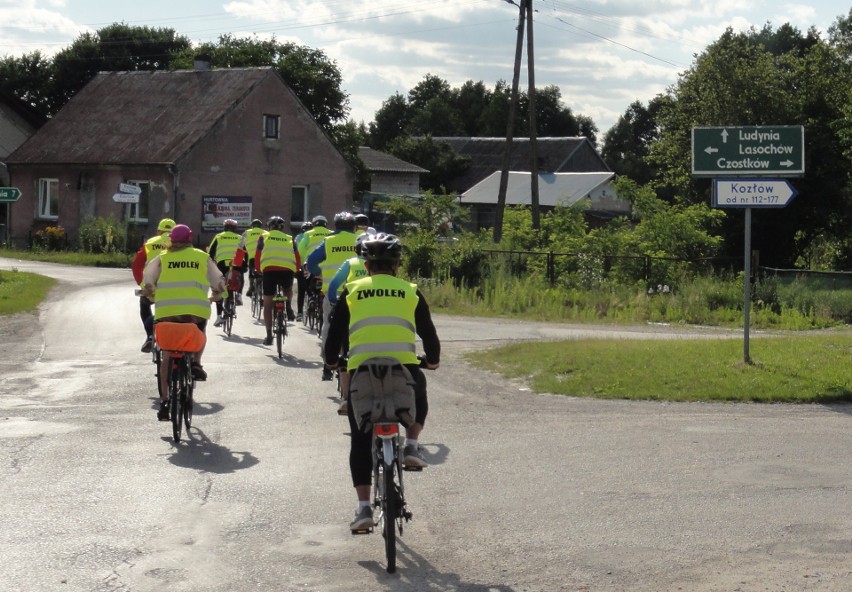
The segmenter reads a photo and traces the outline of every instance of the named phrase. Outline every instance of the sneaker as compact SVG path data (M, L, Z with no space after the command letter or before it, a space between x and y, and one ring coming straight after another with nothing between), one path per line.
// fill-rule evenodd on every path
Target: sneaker
M350 524L350 530L354 533L359 531L363 531L374 528L375 524L373 517L373 509L369 506L365 506L355 513L355 518Z
M253 290L251 287L247 290L246 295L247 297L251 297L253 294Z
M141 352L144 353L151 353L153 346L153 338L149 336L143 344L141 348Z
M322 381L331 381L333 376L333 374L331 370L327 368L323 368L322 375Z
M344 400L339 406L337 412L338 415L340 415L344 416L348 414L348 400Z
M169 401L167 399L166 401L160 400L160 407L158 411L157 416L159 421L170 421L169 405Z
M192 377L197 381L206 381L207 377L207 373L200 364L193 363L191 367Z
M403 456L403 467L422 468L429 466L423 458L421 452L416 445L409 444L404 447Z
M292 310L288 310L287 313L287 318L289 322L294 322L296 319L296 317L293 311Z
M302 313L300 312L296 314L296 322L302 322Z
M238 293L235 298L237 307L238 306L243 306L242 295Z
M265 337L263 341L263 345L267 346L271 346L273 342L273 336L269 335Z
M217 315L217 317L213 324L215 328L216 327L220 327L223 323L223 318L221 315Z

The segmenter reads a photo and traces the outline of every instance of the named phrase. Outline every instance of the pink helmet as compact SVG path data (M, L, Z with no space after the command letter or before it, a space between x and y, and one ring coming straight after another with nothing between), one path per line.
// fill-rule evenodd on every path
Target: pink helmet
M178 224L170 231L169 238L172 243L192 243L192 230L187 226L183 224Z

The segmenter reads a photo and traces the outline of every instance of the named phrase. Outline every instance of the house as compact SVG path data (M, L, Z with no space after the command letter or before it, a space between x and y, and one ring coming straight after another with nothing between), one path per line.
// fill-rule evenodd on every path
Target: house
M433 141L448 144L459 156L466 157L470 163L466 171L448 182L447 189L450 193L462 194L494 173L502 170L506 147L506 138L449 137L434 137ZM537 169L542 173L585 172L610 172L612 171L587 137L542 137L536 139ZM530 172L531 143L529 138L513 138L508 170L515 172Z
M429 171L391 155L362 145L358 150L358 154L370 176L370 190L359 193L359 209L370 217L372 225L381 230L390 231L394 227L386 222L387 215L381 207L376 207L377 202L386 201L391 196L420 196L420 175Z
M539 205L544 212L558 206L571 207L583 202L586 207L584 211L586 218L593 226L618 216L629 216L632 207L628 201L619 198L612 184L615 175L611 172L587 172L583 173L538 173ZM494 226L501 176L501 172L496 172L459 196L459 204L471 206L471 225L474 230L481 228L489 228ZM531 172L509 172L505 205L531 205Z
M199 245L206 245L229 217L246 228L253 218L286 217L295 229L315 215L333 216L335 212L351 208L355 172L273 67L210 69L208 61L197 60L193 70L101 72L64 106L59 113L6 159L11 178L24 195L12 206L11 237L16 246L25 246L33 232L48 225L61 225L73 242L81 223L90 217L116 216L129 222L139 238L153 234L160 219L167 216L192 227Z
M0 89L0 186L5 187L9 186L10 181L6 165L6 161L9 155L35 133L44 122L31 108L18 98ZM0 246L8 241L8 222L11 203L0 203Z

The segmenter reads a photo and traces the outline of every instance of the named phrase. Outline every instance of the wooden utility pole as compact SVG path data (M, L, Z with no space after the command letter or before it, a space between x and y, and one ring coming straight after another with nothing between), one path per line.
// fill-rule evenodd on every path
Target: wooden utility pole
M517 39L514 69L506 136L506 145L503 158L494 227L493 238L495 244L500 243L502 236L502 229L508 181L510 157L512 149L515 113L518 100L518 90L524 34L524 26L527 0L522 0L519 13L519 20L517 30Z
M529 115L529 125L531 188L531 200L532 222L533 229L538 230L540 226L538 171L537 140L536 99L534 63L533 17L532 0L526 0L527 18L527 39Z

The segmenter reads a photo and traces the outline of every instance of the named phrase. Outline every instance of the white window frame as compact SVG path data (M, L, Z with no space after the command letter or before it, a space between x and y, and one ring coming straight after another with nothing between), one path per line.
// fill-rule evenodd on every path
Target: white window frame
M38 209L37 218L47 220L58 220L59 196L59 178L38 178ZM53 207L52 207L55 203L55 212Z
M151 182L148 180L130 180L126 183L142 188L142 192L139 197L139 202L134 204L128 204L128 221L143 224L147 223L148 219L150 204L150 192ZM145 216L141 216L143 208Z
M264 139L280 139L280 115L270 114L263 114L263 135Z
M291 188L290 209L292 222L303 222L311 219L310 214L310 195L309 186L305 185L293 185ZM297 202L297 200L301 200L301 207L303 214L303 220L295 220L294 216L297 210L294 206ZM301 190L302 194L301 196L297 196L295 192Z

